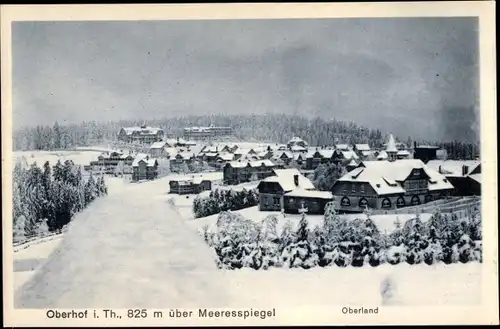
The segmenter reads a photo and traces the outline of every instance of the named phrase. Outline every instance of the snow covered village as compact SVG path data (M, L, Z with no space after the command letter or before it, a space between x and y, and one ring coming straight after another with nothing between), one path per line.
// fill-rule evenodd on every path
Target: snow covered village
M406 78L369 78L366 72L381 75L386 66L363 61L355 65L333 51L333 62L310 49L284 56L284 72L267 65L274 75L257 78L247 62L223 64L213 71L198 63L207 44L198 38L186 39L186 49L178 52L152 41L169 34L147 24L133 27L142 33L153 33L152 40L141 40L140 64L132 61L126 46L112 36L119 30L111 23L91 42L85 25L18 25L19 51L31 51L50 67L47 57L58 56L59 43L53 49L30 47L30 35L56 34L57 41L75 37L88 45L74 50L64 47L64 57L74 53L75 58L62 64L72 76L83 75L92 91L92 105L70 83L46 86L54 99L63 97L56 87L77 98L50 102L62 108L47 116L30 112L34 120L13 130L12 195L15 308L77 307L223 307L233 305L399 305L468 305L480 302L483 254L481 200L483 191L478 121L475 106L451 107L445 114L431 96L412 96L414 77L382 50L385 45L369 45L389 57L388 68ZM415 43L414 58L403 50L404 62L427 60L436 71L441 59L428 60L424 39ZM119 52L115 62L89 62L84 57L90 48L105 56L116 56L110 42ZM199 24L198 34L205 30L210 41L226 49L214 36L224 25ZM107 79L126 91L118 97L101 93L99 85ZM380 22L380 31L406 29L408 38L422 39L403 20L388 29ZM80 102L90 105L72 118L61 109ZM299 64L310 60L337 68L327 72ZM435 21L444 28L427 32L438 35L461 24ZM427 87L437 93L458 95L453 86ZM361 38L362 28L352 25L349 38ZM25 64L22 75L25 81L36 64ZM251 93L261 81L271 91ZM180 24L171 30L180 35L189 35ZM435 106L437 110L416 112L415 108ZM442 47L447 63L455 58ZM14 114L27 104L25 100L14 107ZM449 119L451 111L462 111L455 120ZM275 21L277 34L288 35ZM345 85L325 80L330 75ZM265 72L265 67L255 63L257 72ZM338 94L334 101L320 95ZM162 64L172 71L159 73ZM283 92L294 101L281 100ZM169 65L177 56L183 61ZM299 81L293 86L282 81ZM311 109L323 106L323 113ZM185 76L193 70L193 79ZM470 27L465 19L463 30ZM228 110L241 105L241 110Z

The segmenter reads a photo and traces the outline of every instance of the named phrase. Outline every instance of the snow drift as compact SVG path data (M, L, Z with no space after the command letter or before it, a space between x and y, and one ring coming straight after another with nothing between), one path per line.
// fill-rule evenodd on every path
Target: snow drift
M28 282L17 291L14 298L15 308L48 308L52 307L71 308L120 308L141 307L145 308L194 307L223 307L226 301L221 277L225 273L217 271L213 254L202 238L183 223L178 213L166 202L152 202L153 196L147 184L126 186L119 194L108 196L96 201L91 206L75 216L61 244Z

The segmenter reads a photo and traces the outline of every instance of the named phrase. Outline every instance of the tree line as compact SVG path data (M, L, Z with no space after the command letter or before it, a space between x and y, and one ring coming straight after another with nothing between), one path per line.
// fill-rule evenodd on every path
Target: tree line
M209 195L205 197L199 196L196 197L193 202L193 212L196 218L204 217L223 212L232 210L233 211L242 209L258 205L259 200L257 192L253 189L237 191L230 189L216 189L211 191Z
M13 234L14 242L37 236L42 236L46 233L59 230L69 223L74 214L84 209L97 198L107 194L107 187L103 177L95 178L91 175L87 178L82 175L82 169L71 161L67 160L62 164L59 160L52 168L47 160L41 169L36 163L29 165L24 161L17 161L13 171Z
M403 224L397 220L395 229L392 233L381 232L369 216L365 219L348 220L338 214L332 202L327 206L323 223L311 230L306 213L303 213L297 227L293 227L289 219L280 231L277 227L279 221L276 215L267 216L261 223L247 219L236 213L224 212L219 215L215 231L211 232L206 225L201 232L207 244L213 248L218 256L218 267L225 269L236 269L248 267L258 270L273 267L298 268L326 267L331 266L345 267L378 266L385 263L395 265L400 263L421 264L482 262L482 247L481 216L476 210L470 218L459 220L454 216L437 212L424 224L418 215Z
M26 127L15 131L13 135L14 150L44 150L65 149L77 146L86 146L116 141L118 133L122 127L137 126L144 124L161 128L169 135L182 137L182 128L190 126L206 126L211 125L232 127L236 138L243 140L254 140L273 143L285 143L294 136L298 136L306 140L310 145L317 146L333 145L339 143L346 143L350 144L367 143L373 148L381 148L387 141L387 135L378 129L372 129L350 122L333 119L327 120L316 117L311 119L296 115L270 114L261 115L210 115L188 116L150 120L124 120L103 122L87 121L77 124L60 125L56 121L53 126L44 126ZM445 148L450 159L473 159L479 152L479 143L473 143L457 141L413 141L411 137L395 136L396 139L403 142L410 148L414 142L418 144L431 144Z

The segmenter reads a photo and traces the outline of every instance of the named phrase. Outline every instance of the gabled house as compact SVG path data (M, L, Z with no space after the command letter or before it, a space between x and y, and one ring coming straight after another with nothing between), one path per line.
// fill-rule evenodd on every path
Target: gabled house
M478 160L430 160L427 164L427 166L437 171L448 179L455 188L454 194L458 196L464 196L481 195L481 162Z
M158 162L156 159L152 158L148 155L142 154L137 155L132 164L132 170L133 168L132 177L132 181L147 180L151 180L156 178L158 174Z
M168 155L166 154L167 142L165 141L161 141L159 142L155 142L150 146L149 150L149 154L153 157L165 157Z
M304 176L296 169L275 169L270 176L262 180L259 184L257 188L259 192L259 209L262 211L280 211L283 207L283 195L296 189L299 188L306 190L314 190L314 186L311 181Z
M223 169L223 178L224 184L230 185L234 185L242 183L249 182L255 180L263 179L271 175L276 166L272 161L268 160L259 160L255 161L233 161L226 163Z
M367 207L378 209L393 209L413 205L417 205L450 196L454 188L445 176L423 164L421 160L406 159L394 161L363 161L359 166L336 181L331 190L334 196L340 200L340 210L344 212L361 212Z
M360 159L365 160L371 160L372 157L373 159L373 152L370 147L369 144L355 144L353 148L353 151L356 152L356 153Z
M319 164L324 163L331 163L335 162L335 150L323 149L321 150L317 150L313 153L308 154L306 157L306 169L311 170L313 170L317 168Z
M333 201L333 196L331 192L327 191L310 190L298 188L283 194L283 208L285 213L297 214L301 208L306 208L308 214L315 215L323 215L325 211L326 206L329 202Z
M180 152L182 153L178 153L170 159L170 168L171 172L184 172L189 171L189 166L195 162L196 158L194 154L189 152Z

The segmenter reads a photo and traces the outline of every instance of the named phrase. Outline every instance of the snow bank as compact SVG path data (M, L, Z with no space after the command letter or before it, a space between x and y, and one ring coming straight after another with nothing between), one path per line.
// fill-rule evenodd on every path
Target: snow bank
M224 285L224 272L217 271L213 253L200 237L186 226L180 215L165 202L158 202L154 197L155 190L163 183L159 180L151 184L127 185L121 189L119 193L96 200L91 206L75 216L63 240L44 265L36 271L32 279L20 288L15 295L15 307L32 308L47 308L52 307L79 308L119 308L142 307L146 308L193 307L222 307L226 301Z
M441 306L476 305L481 302L481 264L477 263L466 264L446 265L441 264L433 266L424 265L420 266L413 266L402 264L394 266L384 265L379 267L315 268L309 270L299 269L287 269L271 268L266 271L256 271L252 269L243 269L231 272L231 278L228 282L230 289L238 290L245 298L246 306L259 307L295 307L303 305L313 306L342 305L362 305L366 307L384 305Z

